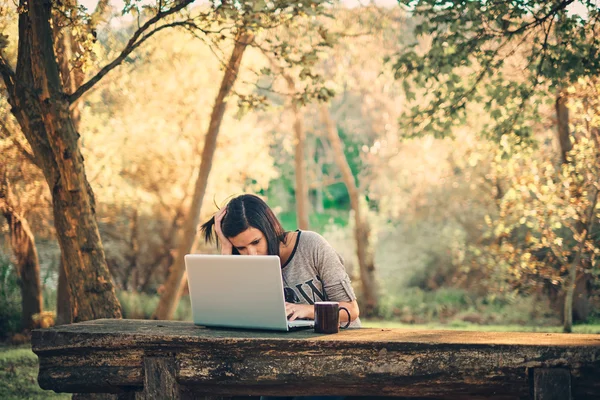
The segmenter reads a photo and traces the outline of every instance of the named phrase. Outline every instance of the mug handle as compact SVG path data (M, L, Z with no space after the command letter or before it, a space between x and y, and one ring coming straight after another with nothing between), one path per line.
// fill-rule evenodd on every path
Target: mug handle
M346 325L345 326L341 326L342 329L344 329L348 328L351 322L351 315L348 309L344 307L339 307L340 312L342 310L344 310L348 315L348 321Z

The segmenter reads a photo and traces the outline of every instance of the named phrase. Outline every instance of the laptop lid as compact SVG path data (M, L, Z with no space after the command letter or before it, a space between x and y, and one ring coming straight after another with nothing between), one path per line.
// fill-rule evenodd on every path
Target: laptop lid
M206 326L276 330L288 330L279 256L208 255L191 254L184 257L187 273L193 319L194 324Z

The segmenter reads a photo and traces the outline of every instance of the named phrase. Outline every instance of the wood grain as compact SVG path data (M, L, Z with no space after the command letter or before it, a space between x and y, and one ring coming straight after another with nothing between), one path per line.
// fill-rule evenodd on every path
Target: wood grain
M198 394L223 395L314 395L337 394L342 395L427 397L444 398L529 398L533 389L533 372L539 368L550 369L560 368L570 372L573 398L600 398L600 335L442 331L419 331L388 329L352 329L332 335L315 334L311 331L284 333L208 329L183 322L105 319L33 331L33 349L40 359L39 383L42 388L68 392L118 392L144 389L144 357L155 357L173 360L175 378L179 385Z

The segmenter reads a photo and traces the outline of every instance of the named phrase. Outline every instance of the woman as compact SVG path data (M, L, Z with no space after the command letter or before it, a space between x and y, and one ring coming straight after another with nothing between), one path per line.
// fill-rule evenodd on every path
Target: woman
M212 242L215 235L221 248L221 254L262 255L275 255L280 256L287 314L289 320L302 319L314 319L314 303L318 301L336 301L349 310L351 317L351 327L360 327L359 309L350 280L345 270L342 259L323 237L317 233L308 231L285 232L273 212L264 201L255 195L246 194L234 198L201 228L207 242ZM348 316L344 313L340 313L340 322L347 322Z
M273 212L263 200L254 195L246 194L234 198L212 218L203 225L201 229L207 242L212 242L215 234L223 255L239 254L244 255L276 255L280 257L287 314L289 320L302 319L314 319L314 302L319 301L337 301L349 310L351 317L351 327L360 327L359 310L355 295L341 257L320 234L308 231L285 232ZM260 400L289 400L293 399L314 400L339 400L345 397L319 396L297 397L264 397ZM347 322L348 316L344 313L340 313L340 321Z

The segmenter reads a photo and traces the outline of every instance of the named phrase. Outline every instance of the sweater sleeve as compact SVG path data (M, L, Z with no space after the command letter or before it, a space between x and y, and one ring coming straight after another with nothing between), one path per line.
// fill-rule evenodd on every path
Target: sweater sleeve
M356 296L352 287L350 279L344 267L343 259L327 241L319 234L314 232L310 232L309 239L313 247L314 263L318 273L328 300L349 302L355 300Z

